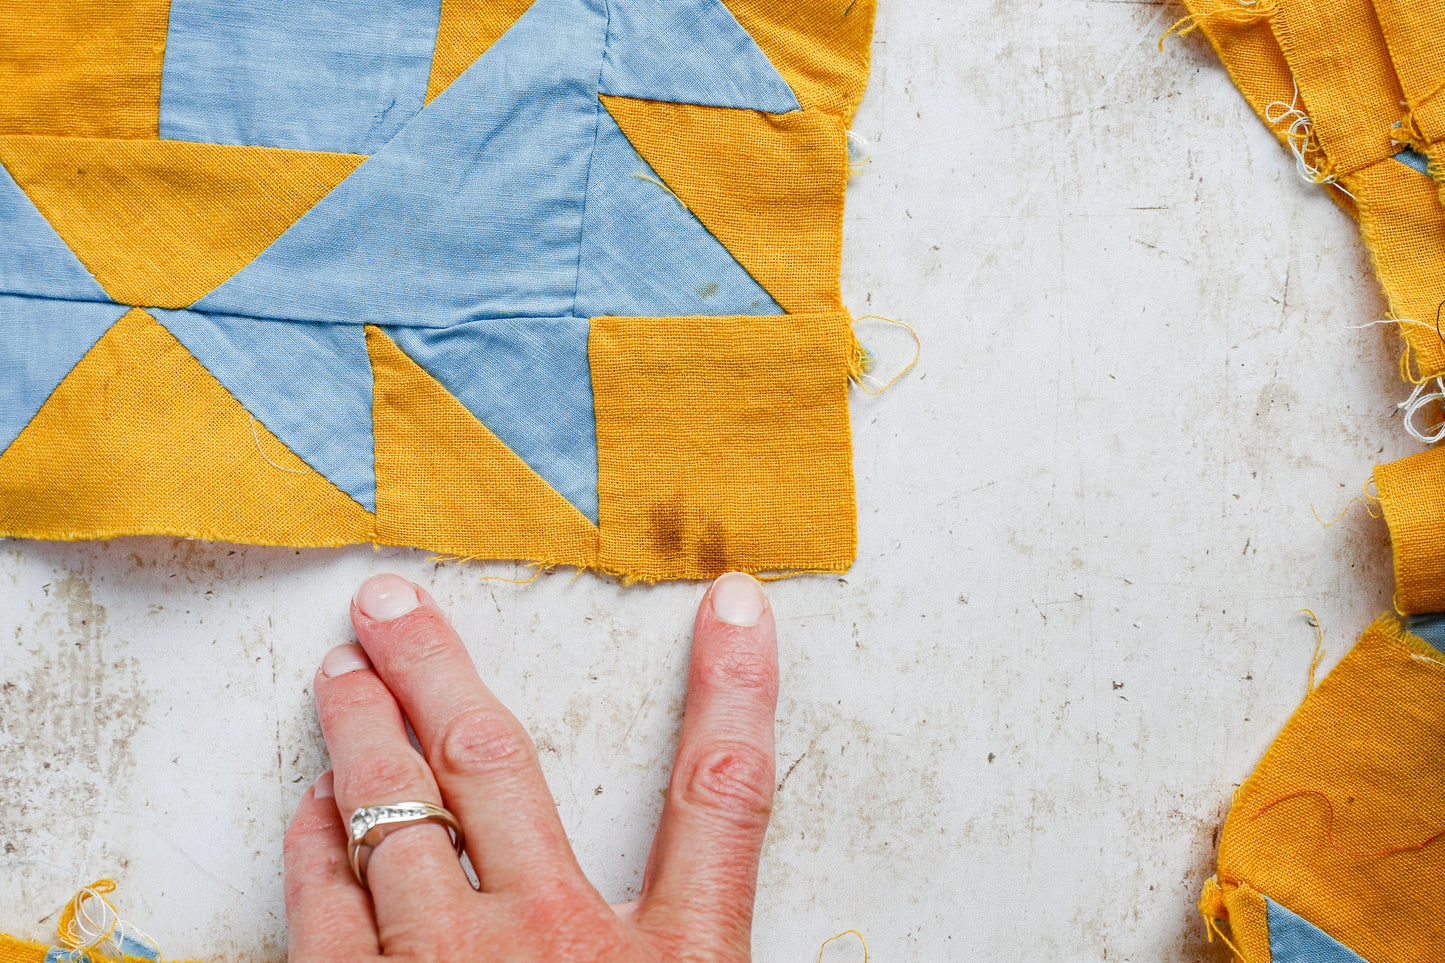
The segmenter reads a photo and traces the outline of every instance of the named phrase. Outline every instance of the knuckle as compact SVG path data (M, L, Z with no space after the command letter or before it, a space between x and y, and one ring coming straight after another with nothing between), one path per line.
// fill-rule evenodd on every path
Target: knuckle
M765 825L772 809L774 765L771 755L754 746L744 743L722 743L709 746L688 761L680 783L686 801L748 826Z
M348 800L360 800L362 805L369 805L402 795L413 795L432 784L425 762L414 752L409 749L405 751L376 754L360 759L346 771L338 771L337 778Z
M295 906L304 891L327 882L343 871L349 872L349 867L345 865L343 853L337 845L317 845L310 832L304 827L293 826L292 831L288 831L283 844L284 868L284 893L287 905Z
M753 691L765 699L776 699L778 686L778 670L774 659L767 653L745 647L735 646L706 661L699 667L698 680L702 685L712 688Z
M399 621L383 639L372 640L391 671L406 674L430 663L439 657L449 654L457 643L453 630L440 616L425 610L420 610Z
M531 740L517 722L505 714L484 709L471 709L459 713L446 723L438 735L436 756L439 772L445 775L468 776L503 770L523 769L537 764L536 750Z

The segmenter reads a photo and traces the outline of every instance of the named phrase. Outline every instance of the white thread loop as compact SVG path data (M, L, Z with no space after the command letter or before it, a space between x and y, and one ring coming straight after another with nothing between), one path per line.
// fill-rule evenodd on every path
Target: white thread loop
M80 962L88 951L97 950L108 956L125 957L151 951L150 958L159 959L159 947L155 940L137 927L122 920L117 911L104 894L115 889L113 881L102 880L84 887L70 901L63 916L63 925L57 933L67 948L60 956L71 963Z
M1314 160L1324 154L1314 134L1312 120L1299 104L1299 91L1296 83L1291 103L1274 101L1265 108L1265 118L1272 125L1288 124L1285 130L1286 141L1296 160L1296 173L1308 183L1332 186L1354 199L1353 195L1339 183L1336 175L1328 172Z
M1445 440L1445 419L1430 434L1416 426L1416 414L1437 402L1445 403L1445 377L1437 377L1420 383L1406 400L1397 405L1397 409L1402 410L1405 430L1414 438L1426 444L1432 444ZM1426 391L1432 380L1437 390Z
M850 129L846 132L847 154L847 162L850 169L855 170L871 162L872 147L869 141L855 131Z

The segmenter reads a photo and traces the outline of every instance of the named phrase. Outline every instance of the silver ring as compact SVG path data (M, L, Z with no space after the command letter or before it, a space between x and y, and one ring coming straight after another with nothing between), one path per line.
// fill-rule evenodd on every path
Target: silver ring
M464 848L463 832L459 823L452 813L443 807L425 801L405 801L393 803L360 807L352 813L348 822L348 856L353 874L361 884L369 889L366 873L367 866L372 850L391 833L414 826L429 824L439 824L449 830L458 858L462 855Z

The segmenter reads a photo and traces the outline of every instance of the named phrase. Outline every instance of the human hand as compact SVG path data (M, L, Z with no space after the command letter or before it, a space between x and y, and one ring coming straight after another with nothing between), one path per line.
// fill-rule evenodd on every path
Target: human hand
M417 961L468 960L525 963L680 961L747 962L758 859L772 803L774 776L773 730L778 678L774 617L756 580L734 572L711 585L696 614L686 708L674 769L638 900L610 907L584 877L567 840L531 741L517 719L485 688L457 634L427 593L396 575L375 576L361 587L350 609L359 645L340 646L326 655L313 688L333 766L302 799L285 840L285 888L292 963L347 963L380 957ZM348 863L346 818L358 807L412 800L445 805L460 821L480 892L467 879L445 828L432 823L397 830L373 849L366 872L369 890L356 881ZM409 720L424 752L417 754L408 741L404 723Z

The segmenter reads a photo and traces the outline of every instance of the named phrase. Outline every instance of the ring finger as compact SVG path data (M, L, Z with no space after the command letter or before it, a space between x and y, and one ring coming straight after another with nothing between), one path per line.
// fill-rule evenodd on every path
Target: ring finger
M403 716L393 697L371 667L361 646L345 645L327 654L314 683L318 712L335 773L335 798L343 820L360 807L412 800L441 804L441 797L429 767L408 741ZM400 935L411 927L423 924L429 912L472 891L446 829L438 825L422 825L393 832L371 852L366 872L384 948L390 933Z

